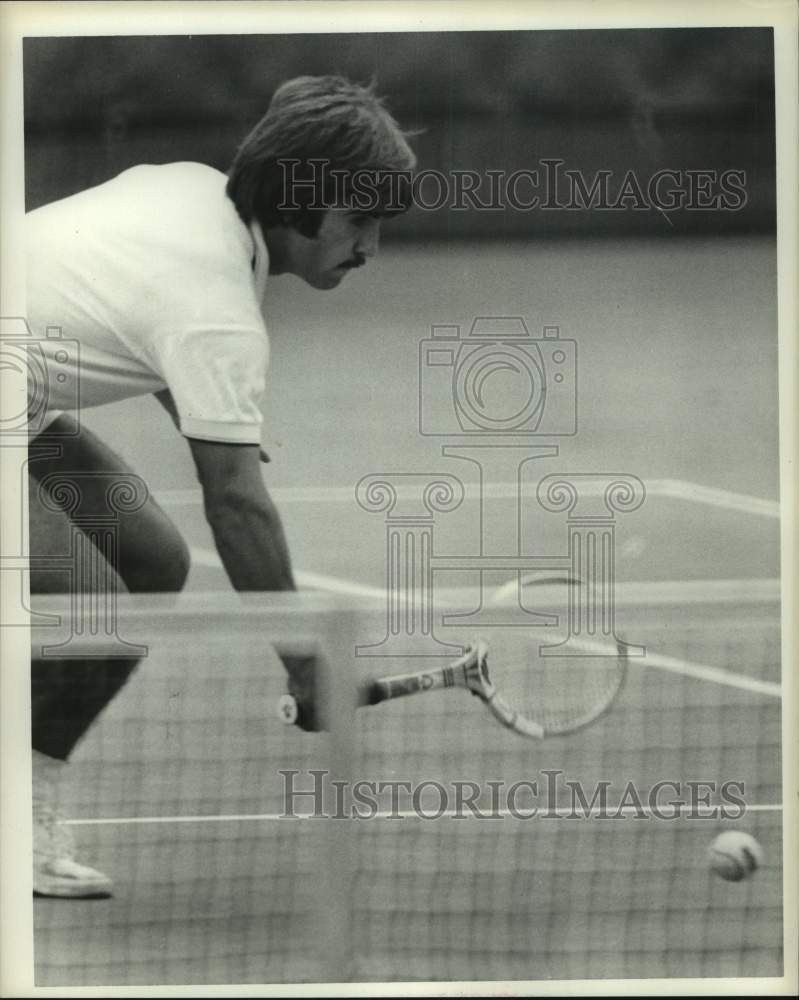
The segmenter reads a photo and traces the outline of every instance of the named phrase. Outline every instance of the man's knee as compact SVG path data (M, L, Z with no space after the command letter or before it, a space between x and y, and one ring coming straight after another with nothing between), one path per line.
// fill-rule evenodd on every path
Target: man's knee
M135 593L177 593L183 589L190 569L190 549L176 528L159 533L157 544L148 549L149 558L137 560L135 565L121 566L121 574L129 590Z
M166 552L166 557L161 571L166 585L165 590L169 592L178 592L182 590L186 582L190 569L191 559L189 547L181 535L175 531Z

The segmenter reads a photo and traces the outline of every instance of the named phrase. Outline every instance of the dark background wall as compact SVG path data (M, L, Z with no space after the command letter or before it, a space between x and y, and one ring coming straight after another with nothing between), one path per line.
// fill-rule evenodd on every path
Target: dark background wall
M421 169L486 171L536 168L542 158L558 158L590 180L597 170L611 170L613 193L631 169L643 183L657 170L745 170L747 202L739 211L656 211L522 211L507 207L491 211L416 211L392 224L392 234L416 239L621 234L767 232L775 229L775 164L773 50L771 29L636 29L632 30L294 35L28 38L24 47L27 205L29 209L105 180L134 163L196 159L225 170L240 139L262 115L277 84L300 74L340 73L365 83L373 78L404 128L421 131L413 140Z

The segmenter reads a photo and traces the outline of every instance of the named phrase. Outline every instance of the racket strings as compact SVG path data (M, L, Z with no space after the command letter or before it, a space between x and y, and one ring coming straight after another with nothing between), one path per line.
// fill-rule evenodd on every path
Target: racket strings
M572 731L594 720L610 707L621 689L626 673L626 657L610 650L608 656L542 658L535 647L527 650L525 655L502 664L497 657L492 657L491 674L498 693L515 711L550 734Z

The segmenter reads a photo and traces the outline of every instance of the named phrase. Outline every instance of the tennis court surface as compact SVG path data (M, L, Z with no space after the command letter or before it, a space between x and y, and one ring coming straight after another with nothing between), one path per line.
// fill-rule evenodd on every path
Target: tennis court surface
M779 606L776 589L710 588L701 602L642 585L616 608L619 633L646 646L646 656L631 660L627 684L609 713L581 732L536 743L501 729L477 699L462 691L442 691L334 716L331 733L307 734L281 723L274 707L286 684L273 644L317 649L330 663L335 706L350 683L370 673L408 671L415 661L353 657L354 646L379 635L386 622L378 601L352 603L320 594L240 601L234 594L186 595L171 609L141 598L123 605L117 633L150 649L138 672L77 751L63 805L86 858L116 878L116 896L106 901L35 901L36 985L121 985L446 980L527 980L579 978L773 976L782 974ZM766 863L750 880L726 883L709 869L706 849L721 829L741 829L758 837ZM348 798L337 808L330 780L409 783L417 796L384 794L370 818L353 818ZM742 782L745 815L723 821L719 789L724 781ZM604 779L610 808L577 808L566 781L578 782L588 798ZM478 810L458 808L451 789L460 781L478 785ZM319 808L314 795L287 797L286 789L314 791L313 770L322 771L323 816L298 818ZM537 778L538 799L522 789L508 810L507 787ZM693 809L688 802L689 782L716 782ZM661 819L652 810L652 787L664 779L677 783L660 794ZM633 784L644 810L623 795ZM545 771L560 771L555 786L546 786ZM503 784L492 806L491 782Z
M265 479L284 519L300 586L329 588L356 601L338 622L307 593L285 640L305 636L325 646L335 674L419 670L419 661L353 657L353 648L385 637L386 520L356 503L355 484L369 474L427 472L460 478L465 502L436 518L435 558L476 554L483 514L506 531L485 539L508 553L518 516L520 553L566 555L565 517L542 511L536 492L542 476L570 472L630 472L646 485L646 503L618 518L616 573L618 634L647 647L647 658L631 660L627 684L609 714L579 733L536 744L504 731L468 693L441 692L361 710L342 726L344 742L284 727L273 710L286 682L270 645L279 638L273 601L242 619L213 549L188 452L155 405L125 403L85 413L86 422L123 453L185 533L193 552L189 594L151 619L138 607L131 628L151 654L75 754L65 806L86 860L113 875L118 889L112 901L35 903L35 979L38 985L106 985L495 980L778 976L782 963L779 530L773 244L752 240L449 246L446 254L418 248L389 248L367 280L331 300L276 281L271 323L275 355L268 402ZM495 475L441 453L444 440L418 434L419 345L433 322L461 323L510 312L523 315L536 336L548 321L579 342L580 434L562 442L560 455ZM404 793L395 819L387 792L374 819L285 819L285 770L295 770L297 787L312 788L311 769L329 769L345 781L438 782L449 792L444 816L421 819ZM726 827L752 833L765 851L765 865L749 880L725 883L708 868L707 848ZM640 794L647 817L571 817L567 780L579 784L588 799L607 780L609 803L618 805L629 782ZM453 784L476 782L484 809L491 806L491 782L504 782L498 818L454 817ZM475 632L441 624L447 588L476 586L475 573L436 571L436 626L446 641L467 642ZM538 816L515 819L503 798L514 781L539 781ZM727 822L710 815L724 781L744 782L747 813ZM678 782L680 794L663 787L658 802L677 801L674 820L652 817L647 796L658 781ZM716 782L709 807L690 819L688 782ZM553 818L545 818L544 770L562 771ZM641 326L641 295L664 300ZM422 805L435 814L439 794L428 784Z

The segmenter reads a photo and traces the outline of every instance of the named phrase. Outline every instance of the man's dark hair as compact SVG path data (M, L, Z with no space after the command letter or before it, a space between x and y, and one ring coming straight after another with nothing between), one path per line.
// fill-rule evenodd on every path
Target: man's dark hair
M411 173L417 160L403 132L371 87L365 87L336 76L299 77L283 84L273 96L267 112L241 144L228 175L227 192L245 223L257 220L263 229L280 224L291 224L308 236L315 236L326 208L346 207L376 215L389 215L407 210L410 205Z

